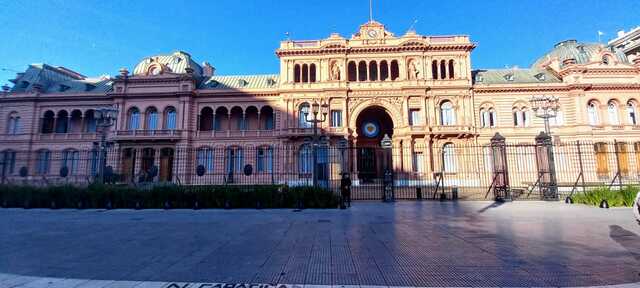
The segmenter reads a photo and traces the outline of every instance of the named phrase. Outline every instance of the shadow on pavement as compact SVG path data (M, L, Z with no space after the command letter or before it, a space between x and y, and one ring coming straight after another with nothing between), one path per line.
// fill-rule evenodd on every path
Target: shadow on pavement
M497 201L493 203L479 210L478 209L478 213L483 213L489 209L496 208L504 204L506 202L501 201Z
M618 225L609 225L610 231L609 235L611 239L612 239L632 254L632 255L636 260L640 261L640 236L633 232L625 229Z

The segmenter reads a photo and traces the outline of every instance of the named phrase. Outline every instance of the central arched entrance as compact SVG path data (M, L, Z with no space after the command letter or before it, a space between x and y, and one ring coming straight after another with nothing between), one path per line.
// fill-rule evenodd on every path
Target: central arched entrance
M370 106L363 110L358 116L356 122L357 134L356 145L358 178L365 183L374 181L374 179L382 177L384 172L383 161L384 157L382 149L380 149L380 143L385 134L392 138L393 134L393 122L391 117L383 107L377 106Z

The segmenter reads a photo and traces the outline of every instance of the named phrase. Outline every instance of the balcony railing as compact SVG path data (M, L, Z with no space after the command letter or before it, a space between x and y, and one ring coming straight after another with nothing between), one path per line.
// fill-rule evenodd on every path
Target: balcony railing
M95 140L99 138L99 134L95 132L85 132L83 133L43 133L37 134L36 138L39 140Z
M431 128L431 132L435 134L465 134L472 133L473 131L473 127L465 125L440 125L436 126L432 126Z
M116 130L114 134L115 138L120 139L173 139L182 137L185 131L183 130L165 129L160 130Z
M196 137L200 139L209 138L224 138L245 137L270 137L275 135L275 130L233 130L217 131L214 130L210 131L196 131Z

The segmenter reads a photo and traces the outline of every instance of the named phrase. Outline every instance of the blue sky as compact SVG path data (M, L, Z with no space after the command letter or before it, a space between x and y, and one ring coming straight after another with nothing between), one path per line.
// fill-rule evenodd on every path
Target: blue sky
M197 62L208 61L217 68L217 74L279 73L278 59L273 52L288 31L293 39L324 39L333 31L348 37L361 25L368 20L368 0L311 0L305 1L279 0L244 1L228 0L190 1L152 1L0 0L0 36L4 40L0 47L0 84L13 77L16 71L22 71L31 63L44 63L67 67L89 76L108 74L115 75L120 67L133 68L138 61L147 56L179 50L188 51ZM617 30L640 26L640 0L540 0L502 1L496 0L476 1L456 0L438 1L416 0L374 0L374 17L397 35L402 35L417 18L416 31L422 35L467 34L478 44L472 55L473 68L501 68L508 66L528 67L535 59L552 48L553 44L565 39L576 39L587 42L597 42L597 30L604 31L603 42L615 36Z

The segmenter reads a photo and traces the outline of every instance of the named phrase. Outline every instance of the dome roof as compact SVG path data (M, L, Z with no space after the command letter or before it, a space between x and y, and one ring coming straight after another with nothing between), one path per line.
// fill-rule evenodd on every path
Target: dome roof
M555 58L557 58L561 66L564 60L575 58L575 64L585 64L590 62L603 50L608 50L608 48L602 44L596 43L581 43L574 40L566 40L556 44L552 50L538 59L533 63L532 68L542 68L543 64ZM616 57L618 62L628 63L628 60L626 56L623 52L618 50L619 51L611 51Z
M152 75L157 73L159 74L167 72L169 73L186 74L188 69L192 70L194 75L202 75L202 70L201 66L191 59L191 55L182 51L178 51L167 55L157 55L145 58L135 66L133 73L135 75Z

